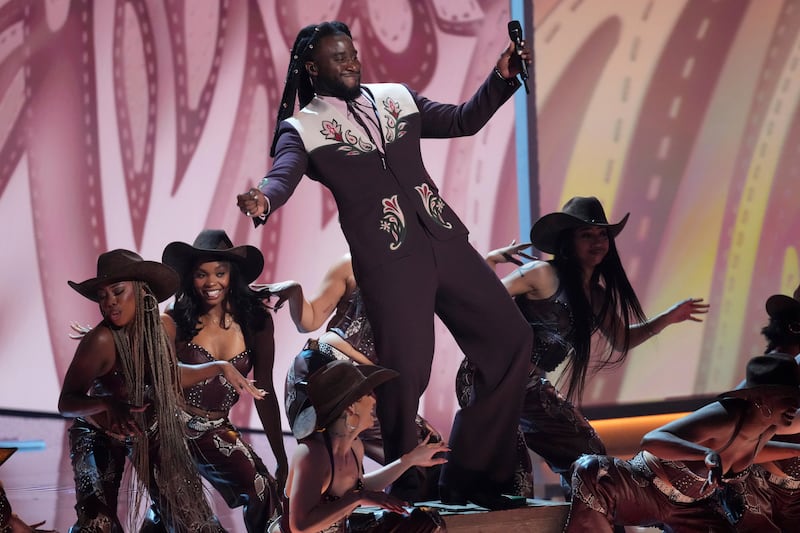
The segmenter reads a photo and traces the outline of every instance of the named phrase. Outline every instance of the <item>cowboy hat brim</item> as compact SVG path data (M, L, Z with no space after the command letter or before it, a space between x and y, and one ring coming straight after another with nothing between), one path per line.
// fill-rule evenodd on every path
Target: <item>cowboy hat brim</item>
M751 387L745 387L736 389L719 394L718 398L722 399L727 398L748 398L753 392L764 393L777 397L800 397L800 387L796 387L787 385L759 385Z
M780 294L769 296L765 305L768 315L773 318L784 317L800 317L800 301L788 296Z
M530 234L530 241L538 250L555 255L558 243L558 239L561 233L566 230L582 227L602 227L607 228L610 237L615 237L622 231L626 224L630 214L629 212L618 222L614 224L606 223L598 223L588 222L580 218L564 212L555 212L543 216L532 226Z
M399 373L393 370L374 365L354 365L366 378L345 395L320 418L313 406L303 408L297 416L292 427L293 436L298 439L306 438L316 430L323 430L336 420L347 407L379 386L389 380L399 376Z
M147 283L157 300L161 302L173 295L179 286L179 278L176 272L168 266L154 261L147 261L143 260L122 266L114 271L112 275L107 275L91 278L79 283L68 281L69 286L88 299L97 302L99 302L98 289L111 283L123 281L141 281Z
M166 246L162 255L162 261L179 272L181 276L187 275L189 271L200 262L213 261L224 261L237 263L246 284L249 284L256 280L263 270L264 264L263 254L256 247L249 245L237 246L223 250L198 248L183 242L172 242Z

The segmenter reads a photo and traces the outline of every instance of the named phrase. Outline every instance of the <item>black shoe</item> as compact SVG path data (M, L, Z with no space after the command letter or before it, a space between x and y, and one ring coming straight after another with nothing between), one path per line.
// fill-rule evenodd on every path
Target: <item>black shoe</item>
M439 496L442 503L448 505L458 505L465 506L468 502L466 496L457 489L446 485L439 485Z

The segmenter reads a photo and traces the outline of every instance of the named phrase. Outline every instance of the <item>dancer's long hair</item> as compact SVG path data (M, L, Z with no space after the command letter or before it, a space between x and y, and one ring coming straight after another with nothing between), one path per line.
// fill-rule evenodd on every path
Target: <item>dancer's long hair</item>
M221 327L226 327L228 312L241 328L244 335L246 345L250 346L254 335L268 326L272 319L262 300L245 282L238 265L234 262L228 262L230 275L230 282L225 300L223 304L223 315L220 321ZM193 274L196 264L188 271L179 273L181 277L180 286L176 294L172 316L176 323L177 331L176 340L188 342L196 336L200 328L199 318L205 313L202 302L194 287Z
M270 156L274 157L278 138L279 129L282 121L292 116L295 111L295 101L298 100L299 108L305 107L313 98L315 93L310 76L306 70L305 63L313 59L316 47L321 38L329 36L343 34L351 38L350 30L347 25L337 20L305 26L298 34L293 45L283 94L279 105L272 145L270 151Z
M166 523L179 531L200 531L211 524L210 520L213 515L206 501L201 480L188 450L178 414L180 409L180 382L173 344L163 328L157 300L145 282L132 281L136 297L135 318L122 328L109 327L113 336L116 350L122 369L131 405L138 406L152 403L155 414L155 428L150 428L153 422L142 414L134 415L148 437L133 440L131 460L135 470L135 496L129 517L129 531L137 530L134 526L138 521L143 497L154 482L159 490L159 508ZM151 475L150 442L157 438L159 461Z
M593 335L606 320L619 316L623 326L623 349L615 353L614 346L618 344L617 331L614 327L608 332L604 348L592 370L596 370L621 364L627 356L630 343L629 325L645 322L647 318L623 268L613 237L609 236L609 248L607 254L594 270L590 283L592 296L590 301L583 290L582 269L574 251L574 236L576 229L562 231L559 237L557 251L550 263L556 268L561 285L564 289L572 310L574 322L573 338L575 353L568 361L563 376L568 377L567 396L570 400L580 402L590 364Z

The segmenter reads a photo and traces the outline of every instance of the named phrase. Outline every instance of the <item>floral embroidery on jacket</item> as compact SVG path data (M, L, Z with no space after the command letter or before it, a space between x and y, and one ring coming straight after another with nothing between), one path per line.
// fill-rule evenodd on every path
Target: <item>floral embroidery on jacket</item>
M426 182L422 184L414 187L421 197L423 204L429 216L439 225L447 229L452 229L452 224L446 221L442 218L442 214L445 204L443 200L436 194L432 190Z
M326 140L335 140L339 145L337 150L344 152L349 156L353 156L371 152L374 148L372 144L363 140L348 129L342 132L342 125L335 119L322 121L322 128L320 132Z
M408 123L404 120L399 120L401 109L399 103L395 100L389 97L388 97L381 102L387 114L385 116L387 128L385 137L386 143L390 143L402 137L408 132L404 131Z
M406 233L406 226L403 213L399 205L397 195L394 195L390 198L384 198L382 201L384 215L380 224L380 229L387 232L391 235L393 242L389 245L390 250L397 250L403 243Z

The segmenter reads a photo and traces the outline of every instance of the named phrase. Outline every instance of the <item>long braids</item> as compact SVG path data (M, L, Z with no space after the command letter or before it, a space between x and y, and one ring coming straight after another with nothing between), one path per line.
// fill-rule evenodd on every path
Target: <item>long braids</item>
M213 530L212 513L206 501L199 475L190 457L178 415L180 408L180 380L173 346L162 325L157 301L145 283L134 280L133 287L137 295L135 319L129 324L121 329L111 329L123 372L130 400L133 405L140 406L151 400L154 405L156 434L152 434L144 412L135 416L148 437L134 439L132 446L133 450L131 460L135 470L135 496L129 525L136 524L144 493L155 482L159 490L158 504L163 513L162 518L180 531L196 531ZM157 438L160 470L150 468L150 441ZM150 479L152 473L156 479Z
M321 38L331 35L342 34L352 37L347 25L338 21L331 21L309 25L300 30L291 49L291 55L284 89L278 110L273 140L270 151L270 156L274 158L281 122L294 114L296 99L302 109L313 99L315 93L311 79L305 67L305 63L313 58L314 49Z

